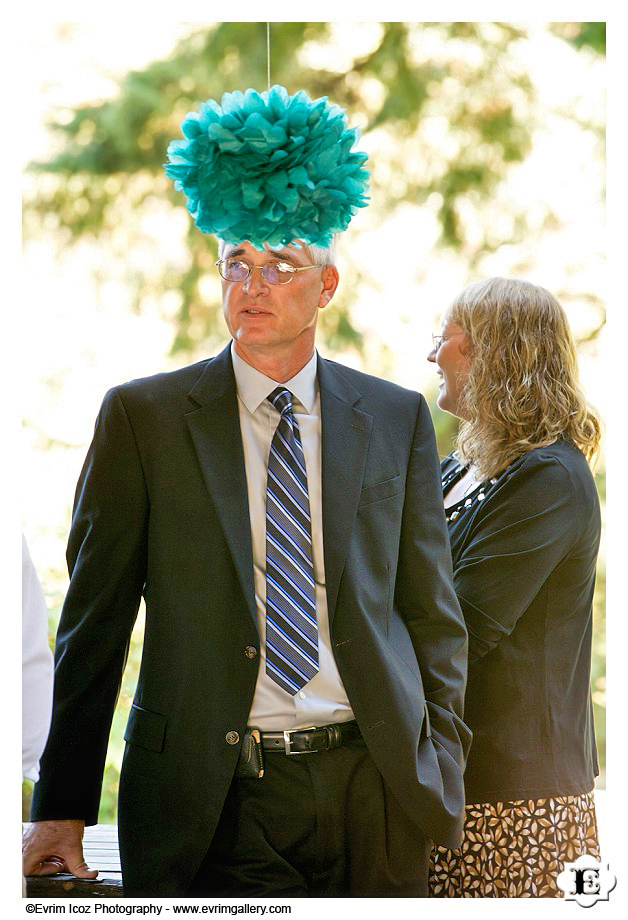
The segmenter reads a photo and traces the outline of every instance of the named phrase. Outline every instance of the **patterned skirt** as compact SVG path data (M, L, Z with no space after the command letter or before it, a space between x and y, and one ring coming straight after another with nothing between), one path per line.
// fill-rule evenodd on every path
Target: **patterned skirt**
M579 855L588 854L599 860L599 845L593 793L581 795L466 806L464 838L462 847L452 850L438 846L433 849L430 870L430 897L455 898L490 898L563 897L555 882L566 862L574 862Z

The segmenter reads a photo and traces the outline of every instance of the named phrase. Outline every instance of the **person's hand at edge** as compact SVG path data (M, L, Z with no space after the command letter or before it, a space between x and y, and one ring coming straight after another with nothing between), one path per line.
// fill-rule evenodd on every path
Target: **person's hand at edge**
M24 876L45 876L63 872L67 872L78 878L93 879L97 877L98 871L89 869L84 857L82 844L84 821L71 819L72 820L54 820L33 822L27 826L24 832L22 851Z

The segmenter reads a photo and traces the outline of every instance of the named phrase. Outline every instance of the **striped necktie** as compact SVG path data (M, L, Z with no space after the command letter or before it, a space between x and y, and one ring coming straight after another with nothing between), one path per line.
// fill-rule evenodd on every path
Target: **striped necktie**
M292 392L279 386L267 397L281 416L271 444L268 466L266 520L266 673L290 695L296 694L318 671L318 636L309 501L305 462L298 424L292 413Z

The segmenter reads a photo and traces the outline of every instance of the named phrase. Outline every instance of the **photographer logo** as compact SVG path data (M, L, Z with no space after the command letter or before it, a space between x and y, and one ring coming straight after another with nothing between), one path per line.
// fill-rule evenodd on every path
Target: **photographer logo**
M610 893L616 885L616 876L609 871L609 866L602 864L589 855L579 857L574 863L564 863L564 868L557 878L557 885L564 893L564 900L576 901L581 907L590 907L599 901L608 901Z

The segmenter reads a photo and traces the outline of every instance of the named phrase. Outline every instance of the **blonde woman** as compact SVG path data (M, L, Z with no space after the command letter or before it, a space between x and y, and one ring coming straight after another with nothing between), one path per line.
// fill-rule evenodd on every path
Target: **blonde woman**
M579 388L574 346L564 311L550 292L524 281L496 278L468 286L450 306L428 358L439 370L438 407L462 419L456 451L442 462L443 491L453 556L456 589L469 631L469 676L464 717L474 736L465 777L467 808L463 848L433 851L431 897L559 897L556 878L565 863L585 853L600 858L592 790L598 770L590 693L591 617L600 524L599 502L589 465L597 453L601 427Z

